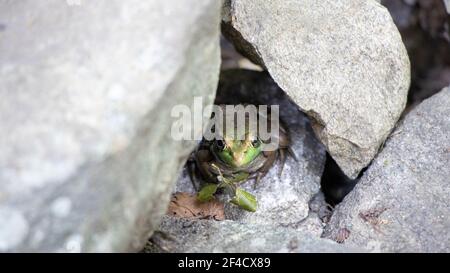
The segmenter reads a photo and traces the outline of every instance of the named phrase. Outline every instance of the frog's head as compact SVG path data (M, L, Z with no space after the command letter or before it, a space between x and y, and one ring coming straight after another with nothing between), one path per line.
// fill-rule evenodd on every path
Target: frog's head
M230 166L235 167L244 167L253 161L261 152L261 142L258 138L251 135L247 133L244 140L237 140L226 136L222 139L215 140L213 149L218 158L225 163Z

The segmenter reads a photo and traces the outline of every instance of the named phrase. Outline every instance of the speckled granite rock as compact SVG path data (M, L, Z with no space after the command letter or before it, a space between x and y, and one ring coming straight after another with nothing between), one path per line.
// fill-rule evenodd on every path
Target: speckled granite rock
M346 174L353 179L371 161L399 118L405 106L410 79L410 65L408 56L399 33L388 11L376 1L360 0L344 0L340 1L328 0L265 1L251 0L229 0L224 3L222 31L234 43L238 50L255 62L266 68L275 81L313 121L314 130L331 155Z
M377 157L351 193L337 207L325 232L327 238L336 239L341 231L347 229L350 233L345 242L375 251L390 252L450 252L450 91L450 86L423 102L408 114L386 143L382 151Z

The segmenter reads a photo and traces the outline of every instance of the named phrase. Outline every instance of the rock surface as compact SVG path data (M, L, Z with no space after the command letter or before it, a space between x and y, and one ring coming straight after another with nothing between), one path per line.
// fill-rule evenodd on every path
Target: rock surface
M341 245L336 243L331 240L320 238L309 233L301 232L292 228L283 228L266 225L244 224L231 221L195 220L190 220L166 216L162 222L161 227L166 233L164 238L156 240L158 244L149 243L143 251L146 252L162 252L162 250L172 252L185 252L190 253L194 252L235 253L279 253L294 252L298 253L353 252L361 252L361 250L355 247Z
M309 213L309 202L320 190L320 181L325 161L325 151L323 147L316 139L307 118L274 82L267 73L238 69L221 72L216 104L233 104L244 103L272 105L280 105L280 118L290 133L292 148L298 160L288 156L280 177L280 163L275 164L255 188L253 180L241 185L245 190L255 195L258 200L258 208L255 213L247 212L227 203L225 210L227 218L244 223L283 225L292 225L297 226L305 220ZM192 183L186 175L179 180L176 191L193 191ZM313 221L316 228L312 228L319 236L322 231L322 227L319 221Z
M368 165L396 123L405 106L410 77L410 65L404 45L388 11L376 1L358 0L335 1L331 0L319 1L313 0L287 1L227 0L224 5L222 30L227 37L234 42L236 48L250 59L266 68L277 83L314 122L314 130L331 155L349 177L355 178L361 169Z
M158 225L167 207L171 190L181 166L196 143L190 141L180 142L170 138L171 117L170 110L173 105L183 103L190 106L194 96L204 96L204 104L212 104L217 84L220 58L219 45L220 2L215 0L152 1L81 1L80 5L68 5L69 1L49 0L43 6L39 1L1 1L0 10L0 128L3 133L0 142L0 252L31 251L128 251L140 249L154 227Z
M450 178L450 86L423 102L408 114L386 143L382 151L377 157L353 190L336 209L326 230L325 237L336 239L341 230L346 229L351 233L345 242L376 251L389 252L450 252Z

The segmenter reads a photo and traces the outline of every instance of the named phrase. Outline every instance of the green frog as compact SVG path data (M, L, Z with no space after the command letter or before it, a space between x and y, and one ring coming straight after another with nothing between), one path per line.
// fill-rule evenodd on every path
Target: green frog
M236 132L236 123L234 130L219 132L220 137L212 140L207 140L203 139L194 153L194 158L195 164L203 179L207 183L200 191L197 198L201 201L211 200L218 189L223 188L232 197L231 202L248 211L255 212L257 207L257 202L255 197L251 194L239 188L240 184L255 178L255 188L261 178L265 176L277 159L281 159L281 164L279 175L281 175L286 158L286 151L296 160L296 158L290 146L290 140L288 132L280 122L278 136L278 149L267 151L262 147L267 143L259 137L257 130L250 130L251 126L246 126L242 134L238 138ZM268 128L271 128L270 118L267 118ZM248 125L248 117L246 117L246 125ZM258 114L258 121L261 117Z

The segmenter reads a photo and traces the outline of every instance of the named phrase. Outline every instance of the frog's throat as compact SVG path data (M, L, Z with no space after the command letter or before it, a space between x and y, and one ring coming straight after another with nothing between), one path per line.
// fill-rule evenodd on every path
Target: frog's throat
M224 175L228 175L233 174L239 172L246 172L250 173L258 171L264 164L264 163L266 159L262 153L259 155L253 160L247 164L243 166L237 167L228 164L222 160L220 158L214 151L211 151L211 152L216 160L216 163L219 167L220 168ZM216 175L220 174L213 170L213 171Z

